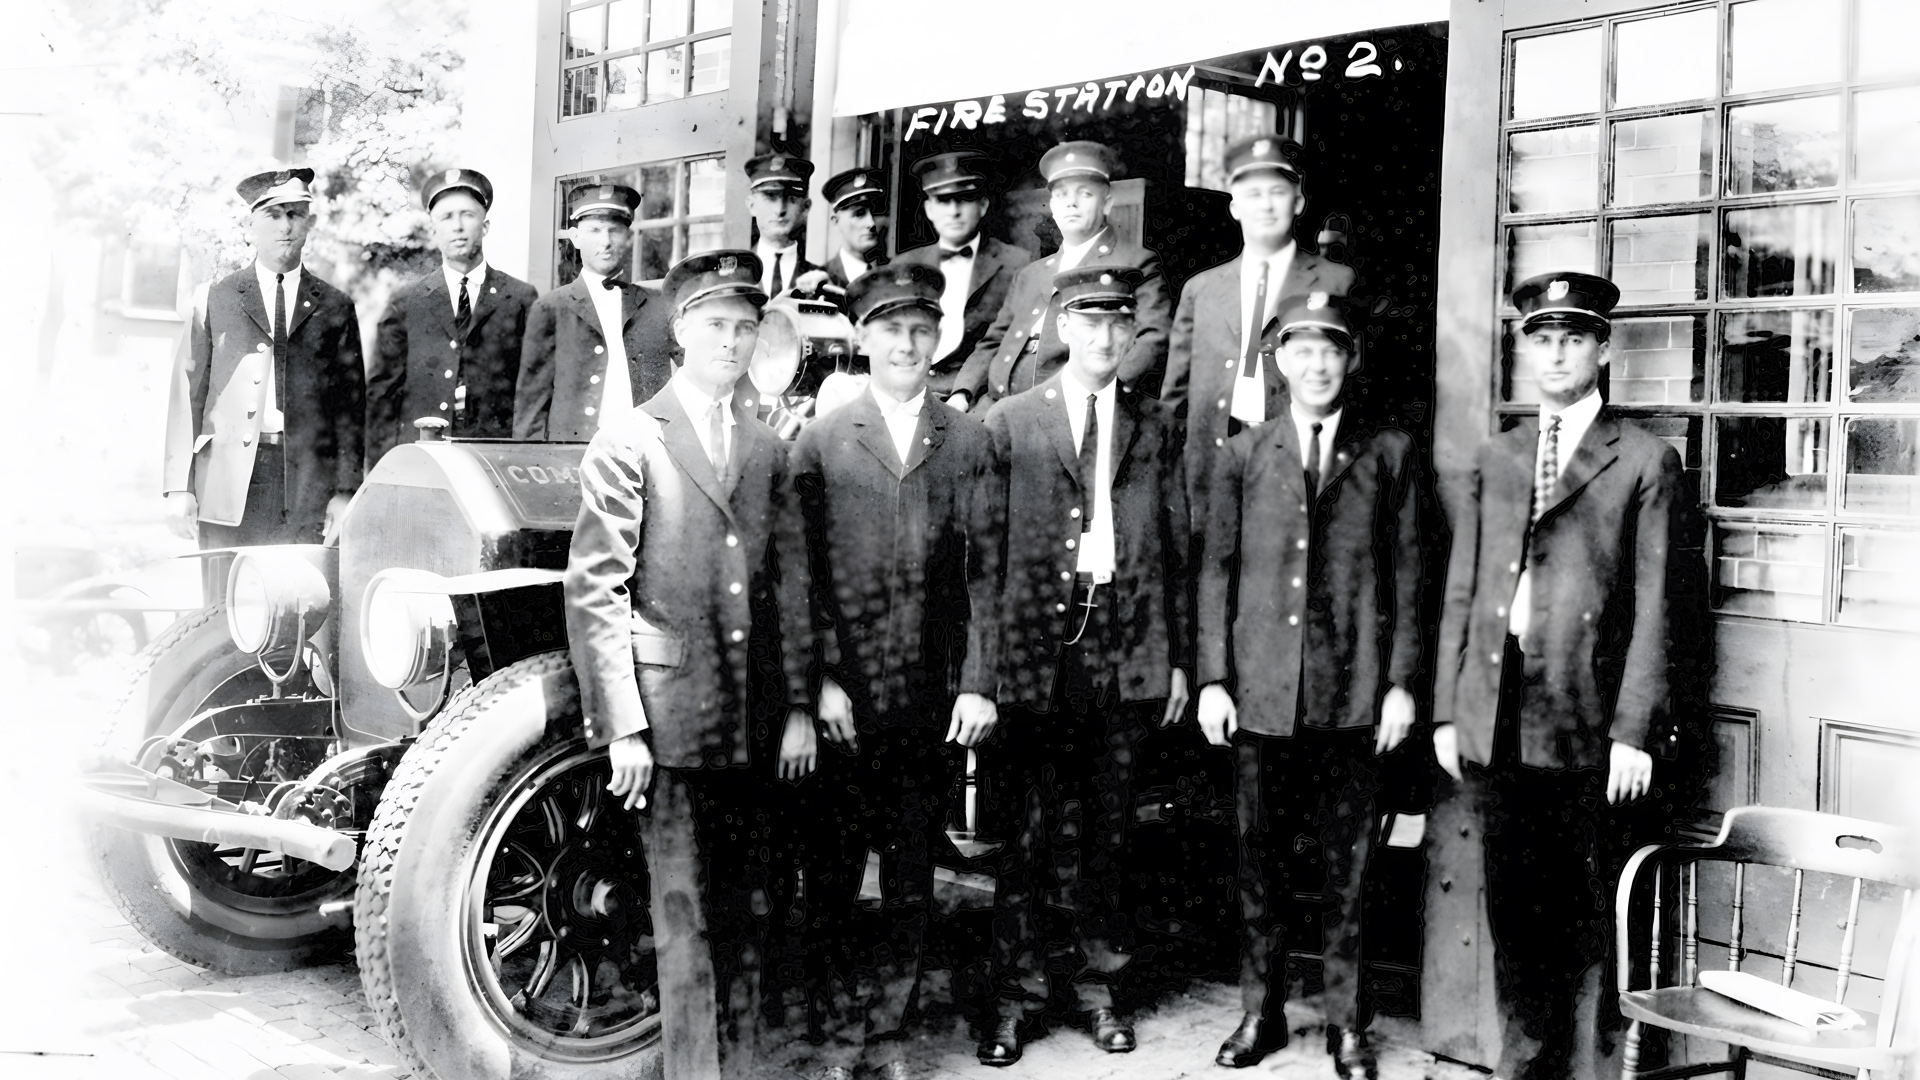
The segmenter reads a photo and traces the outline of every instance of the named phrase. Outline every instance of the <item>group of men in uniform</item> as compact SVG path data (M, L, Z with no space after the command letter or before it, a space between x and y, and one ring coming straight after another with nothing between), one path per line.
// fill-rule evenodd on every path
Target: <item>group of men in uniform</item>
M1134 959L1127 890L1132 773L1143 738L1194 713L1205 739L1232 754L1240 842L1242 1016L1216 1052L1220 1066L1251 1066L1287 1043L1281 902L1296 853L1316 850L1330 882L1323 949L1327 1049L1338 1077L1375 1073L1361 966L1361 893L1378 826L1379 759L1413 732L1426 679L1424 468L1412 437L1364 411L1349 388L1366 352L1351 270L1297 249L1291 231L1305 200L1299 147L1267 135L1230 145L1225 160L1243 254L1188 281L1172 303L1155 253L1117 235L1108 217L1119 158L1096 142L1063 142L1040 160L1062 246L1040 260L981 231L992 197L984 155L943 152L913 165L937 242L887 259L882 178L854 168L822 186L844 248L823 267L798 251L812 165L777 153L747 163L758 244L683 258L658 290L626 282L639 193L614 183L577 190L567 210L580 276L546 295L487 266L482 248L492 187L471 169L435 174L421 193L445 264L392 298L365 378L351 301L300 268L313 174L291 169L242 181L258 261L212 286L195 308L177 370L166 469L170 513L206 545L314 541L330 534L364 469L421 418L442 418L460 435L589 441L565 590L587 738L609 752L612 794L642 810L660 972L667 1076L716 1077L748 1068L766 955L755 913L793 900L775 879L804 872L808 997L832 1000L820 1062L829 1078L910 1076L905 1037L924 966L936 861L965 749L1005 755L1022 814L996 865L992 1009L976 1053L989 1066L1015 1063L1040 1011L1065 1002L1100 1049L1124 1054L1137 1038L1114 998ZM1541 382L1542 414L1487 443L1456 515L1429 729L1438 764L1484 817L1502 1002L1516 1022L1501 1076L1561 1076L1574 1043L1571 985L1602 956L1601 805L1643 795L1652 772L1643 744L1666 704L1669 550L1679 524L1680 466L1671 447L1612 416L1598 394L1615 288L1594 276L1564 272L1521 284L1519 343ZM744 376L768 298L791 290L839 297L869 368L864 391L782 443ZM854 914L870 851L880 853L881 933L863 931ZM810 788L805 813L772 813L790 788Z

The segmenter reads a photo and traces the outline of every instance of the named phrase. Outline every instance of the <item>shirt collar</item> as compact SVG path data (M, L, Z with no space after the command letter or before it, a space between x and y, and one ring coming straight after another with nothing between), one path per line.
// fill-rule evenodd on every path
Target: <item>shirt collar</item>
M1103 238L1112 226L1105 225L1087 240L1077 245L1064 246L1060 249L1059 254L1063 263L1070 257L1074 260L1074 266L1078 266L1088 252Z
M1243 259L1243 274L1250 276L1257 272L1257 268L1264 262L1268 265L1276 267L1290 262L1294 255L1296 248L1295 242L1289 241L1284 247L1263 259Z
M607 279L607 275L603 275L593 271L583 265L578 277L589 286L590 293L595 290L604 290L603 284Z
M696 419L704 417L711 408L716 400L695 384L679 370L669 379L688 415ZM724 407L725 423L731 424L733 420L732 400L734 396L731 390L718 400Z
M896 400L870 383L868 388L884 418L891 419L898 416L919 417L926 399L926 391L925 386L913 397L904 401Z
M972 237L958 245L950 244L943 238L937 240L937 246L940 251L947 252L956 252L962 247L971 247L976 258L980 252L983 241L983 236L978 230Z
M866 259L848 249L843 248L841 252L843 263L850 271L849 278L857 277L871 267L870 262Z
M469 271L462 274L443 261L442 267L444 276L451 292L457 293L460 281L464 278L470 283L470 291L483 282L487 272L487 264L483 258Z
M1111 380L1099 390L1092 390L1077 378L1071 367L1062 367L1060 374L1063 393L1070 402L1082 402L1090 393L1096 398L1096 409L1108 407L1114 400L1118 382L1117 378Z
M763 239L756 246L756 253L761 255L764 261L770 264L772 256L776 254L786 255L796 252L798 247L798 240L790 241L786 246L774 247Z
M1289 410L1297 429L1302 432L1310 432L1313 424L1318 423L1322 425L1323 434L1330 431L1337 431L1345 406L1335 409L1324 417L1316 418L1309 416L1300 410L1297 403L1289 403Z
M271 296L275 282L276 272L270 270L256 260L255 267L258 279L262 287L263 296L268 297L267 306L271 309ZM299 284L303 268L297 264L292 270L286 272L284 277L290 303Z
M1580 400L1557 412L1561 419L1561 428L1563 432L1571 432L1577 429L1582 432L1595 420L1602 403L1597 387ZM1543 430L1554 412L1549 406L1543 403L1540 408L1540 418Z

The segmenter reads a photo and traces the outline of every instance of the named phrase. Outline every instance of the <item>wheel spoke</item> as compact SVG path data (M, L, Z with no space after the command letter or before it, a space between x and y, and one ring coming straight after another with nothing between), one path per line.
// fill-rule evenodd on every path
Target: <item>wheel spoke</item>
M489 887L488 903L527 898L539 890L544 882L545 872L529 851L518 843L509 842L504 846L502 855L511 855L519 861L524 869L522 873L507 877L503 883L504 891Z
M539 943L535 969L524 991L525 998L530 1003L544 994L557 970L558 964L558 948L556 942L549 939Z
M238 871L242 874L253 874L261 850L249 848L242 851Z
M589 781L586 786L586 790L581 800L581 809L575 820L576 827L583 832L591 832L599 816L603 789L598 783Z
M520 918L512 923L514 929L510 934L500 940L493 953L494 965L497 971L505 958L526 944L532 937L538 928L540 921L536 913L528 908ZM507 920L500 919L501 925L507 925Z
M550 796L542 800L541 807L545 820L548 843L557 847L566 839L566 820L556 800Z
M589 1009L592 980L583 956L576 955L567 963L571 979L571 1004L577 1012L569 1033L576 1035L584 1035L590 1026L590 1016Z

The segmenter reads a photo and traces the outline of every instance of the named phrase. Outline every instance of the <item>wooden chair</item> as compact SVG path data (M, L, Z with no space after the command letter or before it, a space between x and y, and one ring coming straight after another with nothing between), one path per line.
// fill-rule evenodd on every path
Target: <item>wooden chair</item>
M1623 1080L1662 1080L1726 1071L1743 1080L1749 1059L1841 1079L1896 1076L1904 1051L1894 1041L1905 963L1919 922L1911 891L1920 884L1920 850L1909 830L1865 820L1785 808L1745 807L1728 811L1717 839L1705 844L1644 846L1627 862L1618 888L1615 908L1621 1013L1631 1021L1623 1054ZM1736 1002L1697 985L1701 965L1723 950L1726 968L1777 979L1780 984L1857 1007L1866 1024L1849 1030L1812 1030ZM1638 1071L1644 1025L1729 1045L1731 1059ZM1868 892L1873 916L1866 936L1885 938L1886 923L1897 917L1890 954L1876 959L1882 979L1862 971L1854 954L1861 935L1863 886ZM1728 906L1704 905L1714 925L1703 934L1702 885L1730 885ZM1813 945L1829 945L1835 929L1840 935L1835 961L1818 962L1807 952ZM1879 989L1878 1010L1862 1008ZM1844 921L1838 921L1840 894L1845 893ZM1632 989L1636 970L1645 988ZM1833 915L1819 907L1830 898Z

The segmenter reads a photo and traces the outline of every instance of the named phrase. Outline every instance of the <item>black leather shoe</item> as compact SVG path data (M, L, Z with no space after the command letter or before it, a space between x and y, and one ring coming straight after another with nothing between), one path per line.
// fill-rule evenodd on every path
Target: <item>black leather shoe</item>
M1231 1068L1244 1068L1259 1063L1265 1056L1286 1046L1288 1039L1286 1024L1283 1018L1268 1019L1253 1013L1246 1013L1236 1029L1221 1046L1215 1060L1218 1065Z
M1022 1055L1019 1018L1000 1018L986 1037L981 1040L977 1047L977 1058L981 1064L998 1067L1008 1066L1018 1061Z
M1377 1059L1364 1032L1342 1031L1336 1026L1330 1025L1327 1030L1327 1039L1334 1062L1334 1070L1339 1080L1353 1080L1357 1077L1366 1080L1378 1080Z
M1089 1030L1096 1046L1109 1053L1124 1053L1132 1051L1137 1045L1133 1029L1119 1019L1112 1008L1102 1007L1091 1010L1089 1014Z

